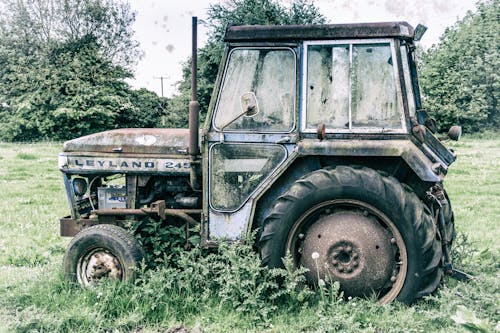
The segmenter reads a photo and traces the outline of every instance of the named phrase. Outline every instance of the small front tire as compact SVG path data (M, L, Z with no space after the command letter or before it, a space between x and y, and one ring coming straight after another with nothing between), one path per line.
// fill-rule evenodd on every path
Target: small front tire
M98 282L103 279L108 279L131 282L136 278L138 269L144 257L144 253L141 247L133 236L122 228L114 225L103 224L90 227L79 232L71 241L64 255L63 264L64 274L67 279L83 286L89 286Z

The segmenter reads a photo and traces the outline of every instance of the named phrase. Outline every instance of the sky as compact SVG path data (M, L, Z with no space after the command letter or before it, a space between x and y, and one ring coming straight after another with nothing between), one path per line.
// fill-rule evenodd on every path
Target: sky
M176 92L175 83L181 80L182 72L182 64L191 54L191 16L197 16L201 21L207 17L207 10L210 4L224 2L223 0L129 0L132 8L137 14L136 20L134 24L135 36L139 43L144 55L136 67L135 79L127 81L135 88L146 88L161 95L163 82L163 95L169 97ZM328 23L346 23L396 21L406 21L415 27L419 23L426 25L428 29L421 41L422 47L427 48L436 43L446 27L451 26L458 20L463 18L468 10L474 10L476 0L421 0L417 1L403 0L315 0L314 3L326 18ZM198 34L198 47L204 46L207 30L200 24ZM286 4L290 0L282 0L281 3Z

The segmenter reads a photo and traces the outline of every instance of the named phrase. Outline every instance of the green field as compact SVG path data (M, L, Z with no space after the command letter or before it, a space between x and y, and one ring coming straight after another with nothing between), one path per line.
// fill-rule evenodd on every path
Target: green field
M271 285L256 258L243 249L228 248L220 257L205 258L197 251L184 256L184 270L167 268L145 273L139 284L107 284L84 290L63 281L61 271L62 256L69 240L59 237L59 218L69 213L61 177L57 167L57 155L62 145L55 143L18 144L0 143L0 332L166 332L170 328L181 326L197 332L262 332L333 332L337 331L356 332L500 332L500 280L499 271L500 229L497 222L500 216L500 139L464 137L461 142L450 144L459 157L449 172L445 184L455 212L458 237L455 243L454 262L475 278L469 283L459 283L449 278L436 294L410 306L395 303L382 307L372 300L343 301L334 290L301 291L291 280L281 294ZM209 269L220 270L223 274L215 274ZM223 258L224 266L215 261Z

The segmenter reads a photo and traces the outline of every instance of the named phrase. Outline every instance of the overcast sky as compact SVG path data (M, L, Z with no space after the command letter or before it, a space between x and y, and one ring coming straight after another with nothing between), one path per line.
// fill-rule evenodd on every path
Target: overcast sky
M210 3L218 3L224 1L212 0L130 0L131 6L138 13L134 28L144 54L136 69L135 80L128 81L136 88L144 87L161 95L161 81L159 77L163 77L163 90L165 96L171 96L175 91L175 83L181 79L181 63L189 57L191 50L191 16L197 16L202 20L206 17L206 13ZM476 0L421 0L417 1L403 0L315 0L315 4L326 17L329 23L374 22L387 21L406 21L415 26L419 23L426 25L428 29L421 42L424 47L428 47L438 42L439 37L447 26L451 26L465 15L468 10L474 10ZM199 31L199 46L203 46L207 33L201 25ZM288 0L282 0L286 4Z

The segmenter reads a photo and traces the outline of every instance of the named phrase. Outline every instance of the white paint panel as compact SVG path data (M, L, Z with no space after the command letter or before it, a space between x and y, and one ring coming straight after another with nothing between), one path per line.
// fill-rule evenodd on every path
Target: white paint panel
M65 165L60 165L61 171L68 171L72 172L77 171L108 171L127 172L131 171L136 172L156 172L185 173L189 173L190 169L190 159L164 159L142 158L127 158L123 157L111 158L89 157L81 156L68 156L66 157L60 156L60 164L66 162Z
M224 161L224 172L260 172L266 164L267 159L229 159Z

